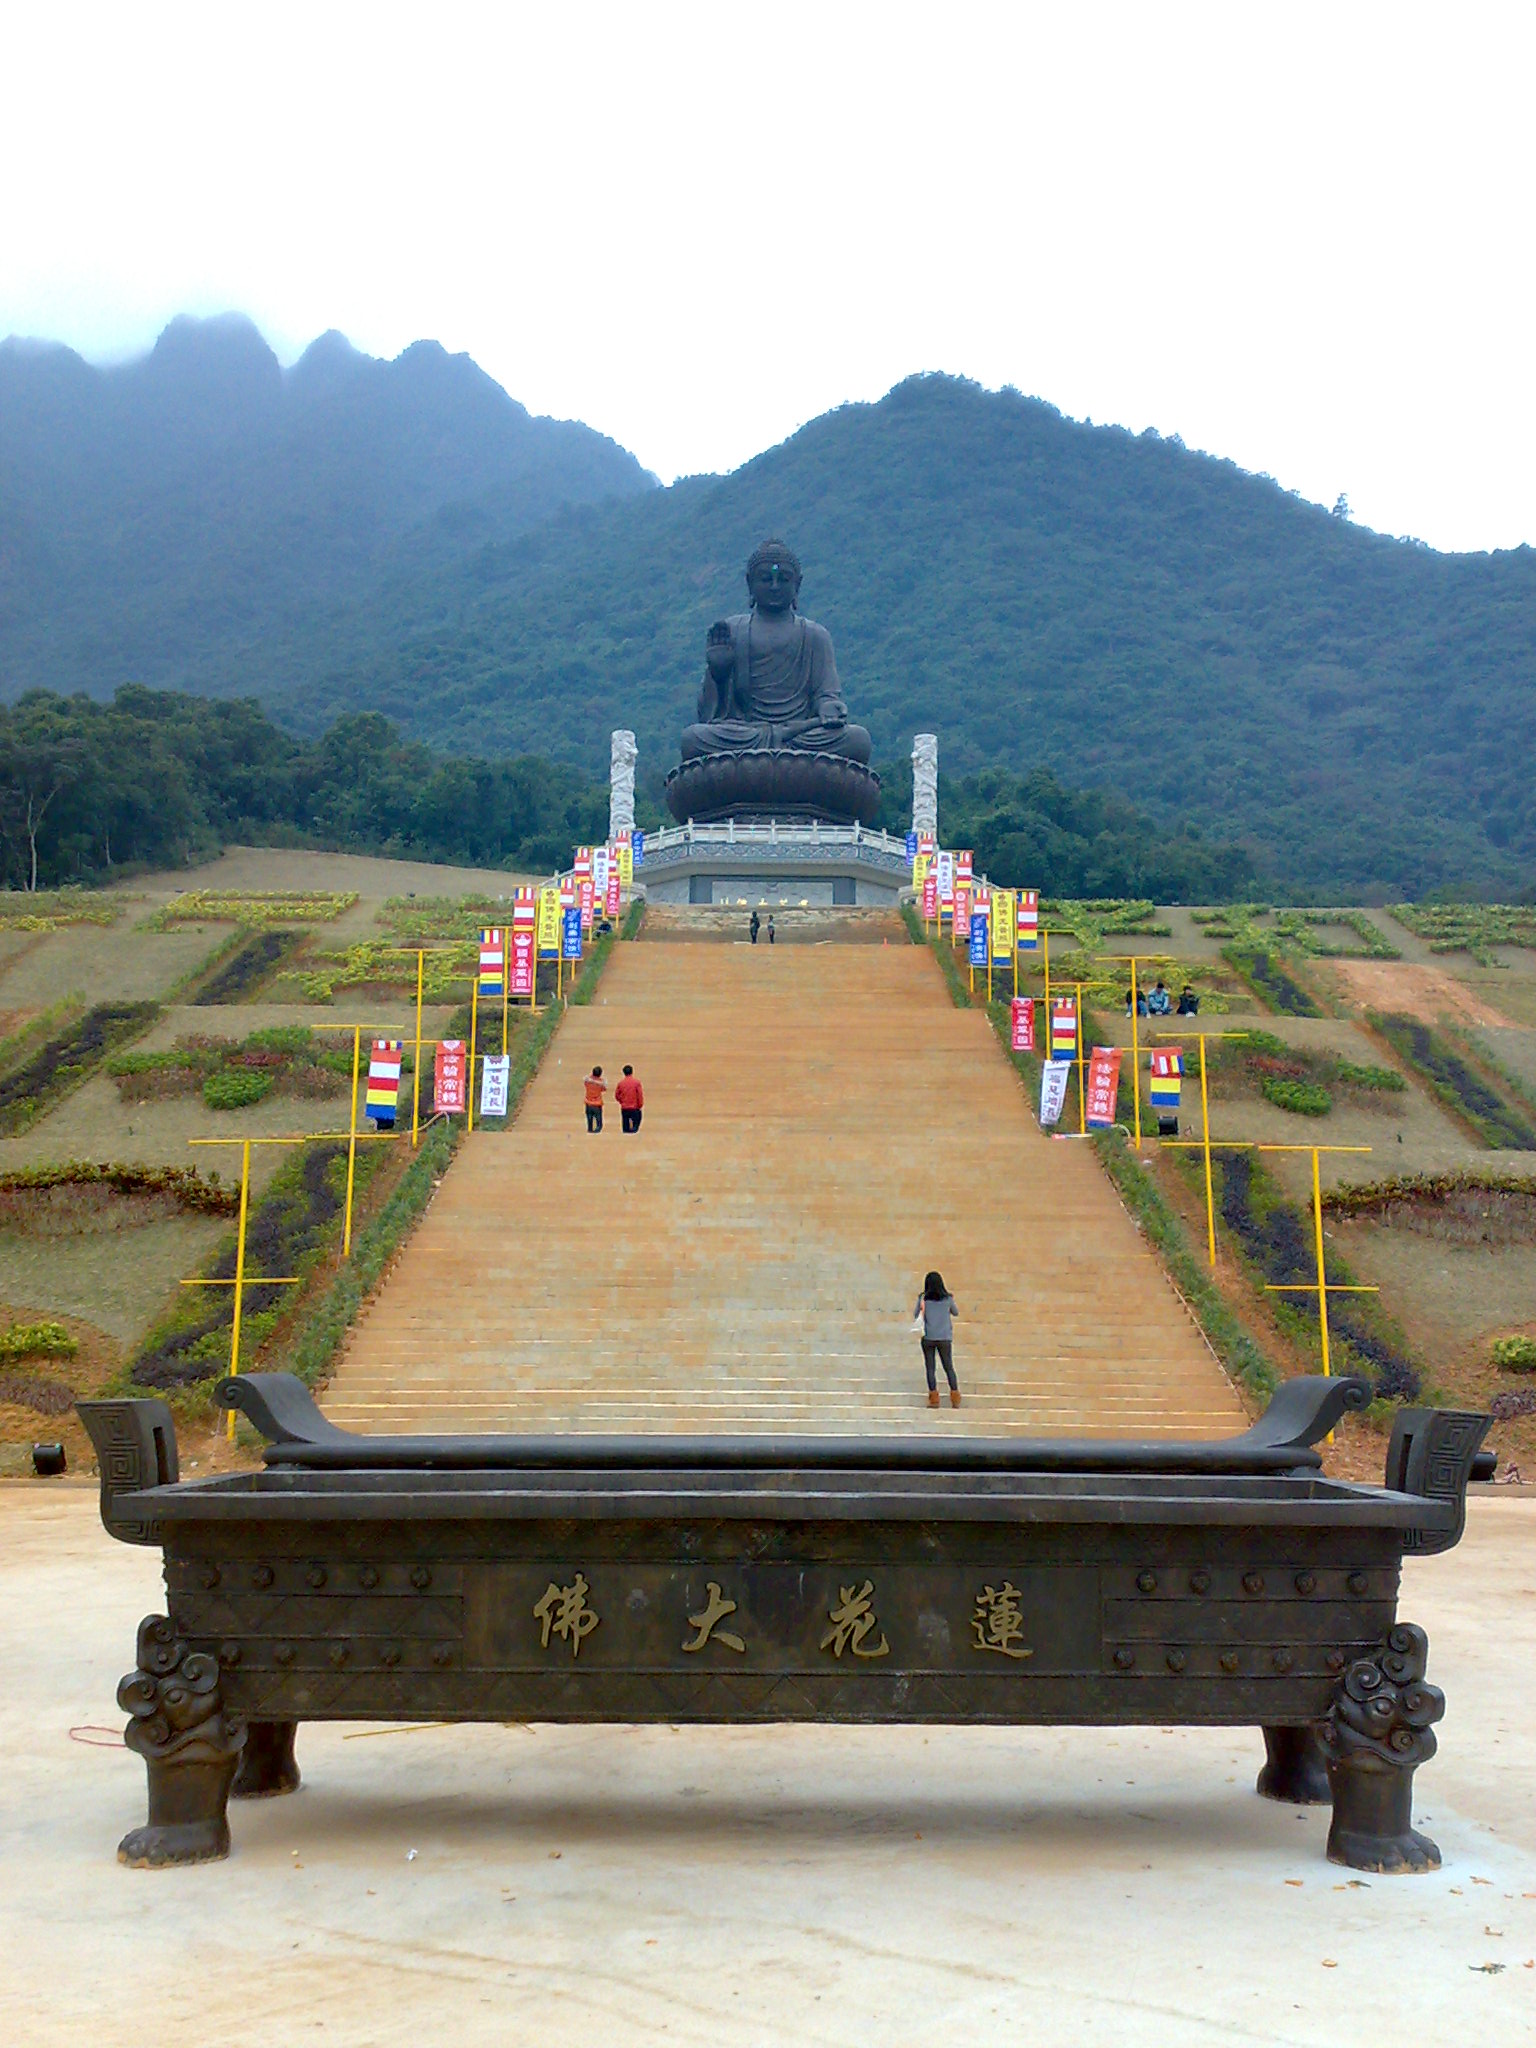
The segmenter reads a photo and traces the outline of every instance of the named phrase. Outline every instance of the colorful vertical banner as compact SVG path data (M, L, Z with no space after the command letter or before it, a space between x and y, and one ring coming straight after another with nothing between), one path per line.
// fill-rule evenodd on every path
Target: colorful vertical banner
M402 1059L402 1040L374 1039L371 1046L365 1101L365 1114L381 1129L393 1128L396 1118Z
M957 939L962 933L969 934L971 909L970 890L968 884L962 881L957 870L952 902L952 934Z
M1035 1053L1034 997L1014 997L1010 1004L1011 1024L1011 1048L1014 1052Z
M977 909L971 913L969 923L969 964L973 967L987 967L989 958L989 935L990 923L987 910Z
M592 865L593 849L589 846L579 846L575 852L573 879L575 891L576 906L580 913L583 934L590 931L593 919L594 893Z
M1042 1064L1040 1107L1040 1122L1043 1127L1052 1127L1059 1121L1065 1100L1071 1063L1047 1058Z
M510 994L515 998L532 998L535 992L536 962L535 932L533 928L519 928L514 926L512 934L512 952Z
M621 913L622 875L618 854L619 848L615 846L610 849L603 903L604 913L610 919L616 919Z
M483 1061L480 1112L481 1118L506 1116L509 1091L510 1054L487 1055Z
M939 913L939 899L938 876L936 867L930 866L924 876L922 883L922 915L926 923L936 921Z
M631 842L633 868L639 869L644 863L645 833L641 830L634 830Z
M929 874L934 867L932 856L920 853L913 859L912 870L912 885L915 891L921 894Z
M633 844L629 835L621 835L616 843L616 850L621 888L626 892L631 888L633 880L634 856Z
M578 908L572 907L564 910L562 922L562 957L569 962L582 959L582 925L581 914Z
M1110 1128L1115 1124L1122 1048L1094 1046L1089 1059L1086 1098L1086 1124L1091 1129Z
M1070 1064L1077 1058L1077 1017L1076 998L1074 994L1052 998L1050 1024L1051 1036L1050 1053L1052 1058L1065 1060Z
M925 833L919 834L918 847L918 853L920 857L926 857L931 863L937 851L937 842L934 833Z
M956 850L955 861L956 883L965 887L969 893L972 886L974 869L972 850Z
M909 831L906 835L906 856L909 863L915 862L918 856L919 849L918 836L915 831Z
M494 998L498 1000L502 997L505 968L505 931L500 928L482 928L479 937L479 957L478 984L480 999Z
M937 852L938 899L941 914L952 913L954 903L955 855L951 850L942 849Z
M610 861L610 851L607 843L593 846L592 865L594 900L595 907L601 908L606 902Z
M553 957L558 954L560 939L560 891L558 885L544 885L538 892L536 925L537 951L540 957Z
M1155 1048L1150 1054L1150 1100L1158 1121L1160 1133L1177 1134L1181 1092L1182 1054L1180 1048Z
M1032 953L1038 950L1038 916L1039 890L1027 889L1018 891L1017 902L1017 940L1019 953Z
M467 1105L467 1065L465 1044L461 1041L445 1040L437 1043L434 1064L434 1086L433 1099L434 1115L463 1114Z
M1006 964L1013 958L1016 936L1016 892L1009 890L995 890L992 897L992 940L994 961Z

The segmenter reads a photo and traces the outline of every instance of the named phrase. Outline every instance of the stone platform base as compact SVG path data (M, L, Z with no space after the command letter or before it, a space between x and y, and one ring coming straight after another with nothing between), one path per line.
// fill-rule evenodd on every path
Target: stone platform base
M763 908L895 907L902 890L910 888L910 866L903 841L861 828L802 821L733 821L723 824L690 826L647 836L644 864L637 877L650 902Z

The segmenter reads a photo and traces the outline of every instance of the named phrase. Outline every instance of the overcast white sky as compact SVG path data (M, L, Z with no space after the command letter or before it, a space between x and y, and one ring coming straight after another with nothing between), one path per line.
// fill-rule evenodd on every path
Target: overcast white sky
M1521 6L1180 5L754 4L279 5L10 7L0 75L0 331L59 337L95 359L140 351L175 312L249 311L286 361L327 326L386 356L424 335L471 354L531 410L581 418L615 436L662 476L732 467L838 401L876 397L909 372L939 368L1043 396L1074 416L1179 434L1328 505L1343 490L1363 523L1454 549L1536 543L1532 245L1536 8Z

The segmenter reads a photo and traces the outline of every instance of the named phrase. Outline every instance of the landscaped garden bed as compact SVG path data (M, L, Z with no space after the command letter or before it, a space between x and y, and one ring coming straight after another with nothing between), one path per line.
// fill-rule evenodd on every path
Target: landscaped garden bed
M21 1169L0 1176L0 1229L20 1231L29 1235L58 1236L151 1221L180 1214L232 1216L238 1209L238 1190L192 1168L75 1161Z
M1481 966L1497 966L1494 947L1536 947L1536 905L1505 905L1483 904L1451 905L1401 904L1392 906L1391 914L1439 955L1464 950Z
M1210 1070L1229 1094L1256 1094L1290 1113L1314 1117L1327 1116L1340 1098L1359 1106L1383 1106L1406 1089L1404 1077L1393 1068L1353 1062L1325 1048L1291 1046L1274 1034L1255 1027L1241 1037L1213 1042L1208 1055Z
M296 925L333 921L358 902L357 891L240 892L211 889L183 892L157 912L149 922L150 929L166 930L188 923L227 922L256 927Z
M351 1081L352 1043L334 1034L322 1037L303 1026L281 1026L256 1031L239 1041L200 1035L182 1036L170 1050L122 1054L107 1063L124 1103L137 1103L201 1095L209 1109L230 1110L251 1106L274 1093L301 1099L318 1099L346 1093Z
M44 933L69 926L111 926L122 916L122 900L68 891L54 892L5 892L0 898L0 930L16 930L32 933Z
M1233 944L1223 947L1223 956L1253 990L1260 1000L1276 1013L1317 1019L1325 1013L1312 996L1295 978L1286 962L1276 953L1266 948Z
M304 934L290 929L260 930L235 945L217 964L191 1000L197 1006L221 1006L249 999L303 943Z
M1339 1186L1324 1194L1324 1209L1331 1215L1377 1221L1462 1246L1536 1245L1536 1177L1497 1178L1467 1169L1452 1172L1403 1175L1368 1184Z
M1490 1149L1536 1150L1536 1126L1500 1096L1491 1083L1479 1075L1442 1032L1402 1012L1372 1013L1367 1017L1371 1025L1424 1080L1439 1100L1456 1113Z
M12 1135L26 1128L84 1082L116 1051L146 1031L159 1013L156 1003L97 1004L54 1034L14 1068L0 1076L0 1135Z
M272 993L278 998L330 1004L339 990L355 995L415 996L420 956L423 1001L438 1004L466 997L478 963L478 933L472 929L467 939L461 929L453 945L437 939L423 941L424 951L378 940L362 942L341 952L310 950L301 965L278 975Z

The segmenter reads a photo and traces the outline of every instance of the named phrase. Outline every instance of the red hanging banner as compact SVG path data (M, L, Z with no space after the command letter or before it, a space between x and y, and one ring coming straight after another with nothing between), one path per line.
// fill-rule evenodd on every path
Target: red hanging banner
M936 868L930 867L924 877L922 887L922 915L925 923L935 921L938 916L939 903L938 890L938 878Z
M1091 1128L1108 1128L1115 1124L1122 1048L1094 1046L1090 1055L1086 1096L1086 1123Z
M1035 1052L1034 1007L1034 997L1014 997L1011 1002L1011 1045L1013 1052Z
M434 1066L434 1115L465 1113L467 1099L466 1070L466 1050L463 1041L438 1041Z

